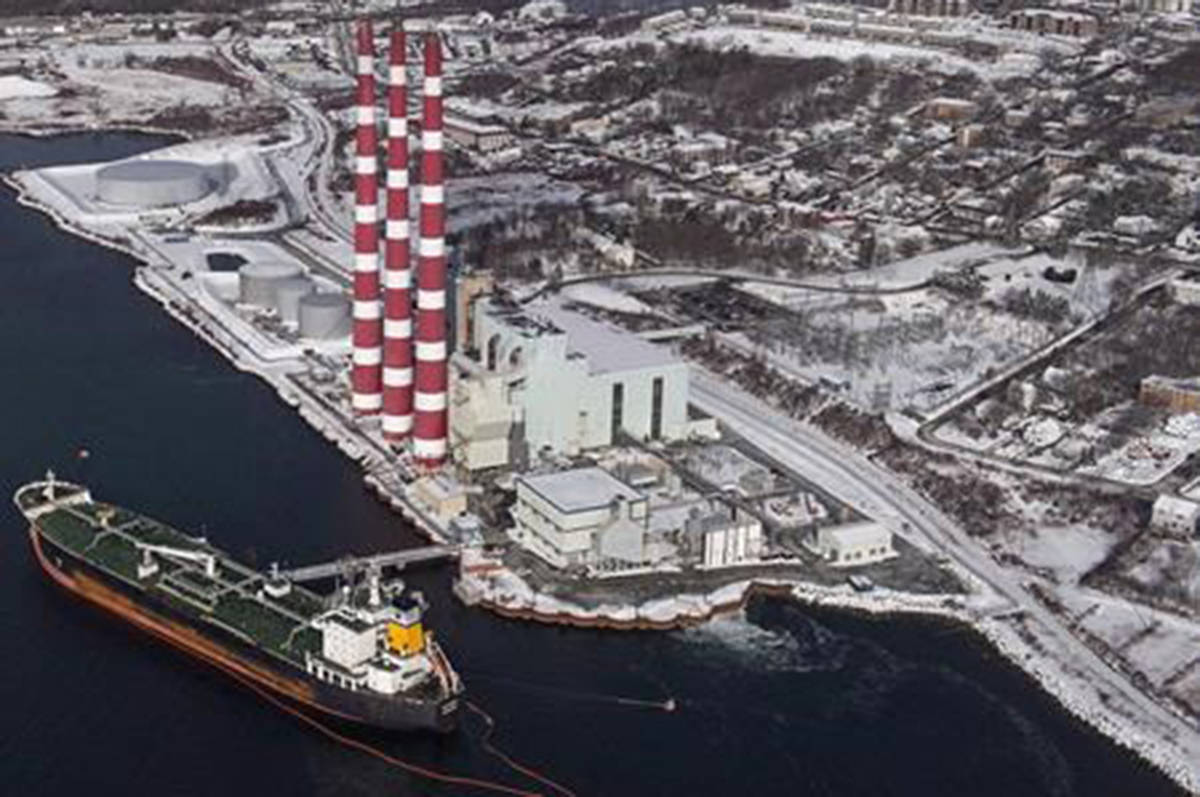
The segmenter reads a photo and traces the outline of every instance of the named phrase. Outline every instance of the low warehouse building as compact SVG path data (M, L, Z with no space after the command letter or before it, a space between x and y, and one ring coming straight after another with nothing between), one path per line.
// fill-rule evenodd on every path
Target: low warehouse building
M1187 379L1174 378L1158 375L1151 375L1143 379L1139 386L1139 401L1147 406L1164 408L1173 413L1200 412L1200 379L1193 378Z
M816 548L828 563L836 567L858 566L883 561L898 556L893 545L893 536L890 531L875 521L865 521L846 525L823 527L818 530L816 536Z
M436 474L423 477L414 482L410 488L410 493L414 500L423 506L443 524L447 524L455 518L467 512L468 507L466 490L460 483L444 474Z
M1170 494L1160 494L1154 502L1150 526L1155 530L1168 535L1189 539L1195 535L1200 517L1200 503Z

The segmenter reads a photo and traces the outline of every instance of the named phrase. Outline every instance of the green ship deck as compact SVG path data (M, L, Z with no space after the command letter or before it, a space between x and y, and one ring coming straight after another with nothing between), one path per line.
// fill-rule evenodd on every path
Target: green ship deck
M46 537L106 572L202 620L219 625L258 647L303 669L306 652L320 653L321 634L309 623L327 609L323 598L295 584L286 595L276 598L263 592L266 576L229 558L224 552L196 538L147 517L104 503L82 503L71 506L60 506L39 516L35 521ZM138 544L163 546L213 555L216 561L215 573L210 578L202 564L156 555L157 572L145 578L138 577L138 564L142 557Z

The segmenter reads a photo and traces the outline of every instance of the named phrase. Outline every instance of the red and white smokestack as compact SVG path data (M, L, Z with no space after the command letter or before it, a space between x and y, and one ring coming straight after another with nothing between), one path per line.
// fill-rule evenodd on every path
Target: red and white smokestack
M381 365L382 361L381 334L381 312L379 292L377 205L374 49L372 25L369 20L360 20L357 27L357 83L356 106L357 120L355 178L352 361L352 409L359 415L379 413L382 405Z
M409 209L406 61L406 34L398 27L391 32L389 55L386 194L387 212L385 235L383 350L383 404L382 429L384 437L391 441L399 441L408 437L412 430L413 386L410 247L408 223Z
M444 461L447 453L446 263L444 237L442 58L440 39L434 31L424 34L424 65L419 255L417 281L416 373L415 377L413 454L418 463L433 467Z

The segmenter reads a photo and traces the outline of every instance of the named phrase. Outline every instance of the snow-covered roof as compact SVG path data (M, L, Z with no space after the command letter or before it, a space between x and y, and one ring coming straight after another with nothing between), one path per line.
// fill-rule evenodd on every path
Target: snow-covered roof
M642 494L601 468L594 466L539 475L519 477L518 483L522 484L565 513L583 512L608 507L617 497L630 501L642 498Z
M569 349L585 356L588 360L590 373L611 373L674 365L682 362L668 348L651 343L633 334L593 320L567 309L556 302L539 305L530 313L548 321L567 335Z
M852 546L875 545L889 542L891 538L891 532L885 527L874 521L863 521L845 525L820 529L821 535L831 543L840 546Z
M1160 494L1155 500L1153 509L1155 517L1160 517L1166 514L1181 518L1189 518L1193 519L1200 518L1200 503L1184 498L1169 494Z

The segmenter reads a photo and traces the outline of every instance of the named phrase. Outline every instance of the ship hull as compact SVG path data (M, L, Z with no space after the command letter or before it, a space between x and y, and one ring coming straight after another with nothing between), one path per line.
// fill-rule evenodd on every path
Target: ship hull
M201 623L151 594L140 591L99 569L47 538L34 523L30 529L30 541L35 557L45 574L63 589L197 660L205 662L239 681L263 689L310 714L316 714L343 722L391 731L426 730L449 732L457 725L458 694L440 699L389 698L338 688L310 676L301 669L284 664L261 649L218 626Z

